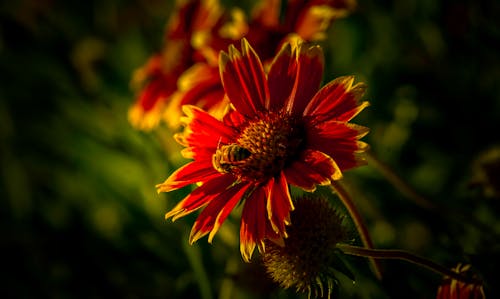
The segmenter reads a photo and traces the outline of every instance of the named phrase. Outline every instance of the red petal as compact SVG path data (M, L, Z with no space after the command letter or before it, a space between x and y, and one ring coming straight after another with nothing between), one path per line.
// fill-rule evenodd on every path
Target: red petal
M351 75L348 77L340 77L324 86L314 97L305 109L303 115L308 115L313 116L319 122L331 120L348 121L355 116L366 107L368 106L368 102L364 102L360 104L358 102L366 90L366 85L362 83L359 83L354 86L352 86L354 79Z
M308 130L308 134L307 139L310 147L319 151L323 152L333 158L342 171L349 169L362 164L362 160L358 157L358 154L366 149L366 144L357 140L359 139L368 133L368 128L361 126L342 122L330 121L318 125L312 129Z
M337 180L341 178L342 174L339 168L333 159L327 155L319 151L308 149L303 152L300 160L293 162L291 166L285 170L285 175L288 182L305 190L310 192L314 191L317 185L324 185L328 184L333 180Z
M188 124L185 133L182 135L183 145L197 147L210 148L215 150L220 143L229 143L237 137L237 132L232 128L227 126L222 122L218 120L208 113L194 106L187 105L183 106L183 110L187 116L183 121Z
M250 197L246 199L241 218L240 237L240 249L243 259L248 263L257 244L260 248L266 235L267 226L266 222L268 221L266 215L266 200L268 196L263 188L257 188L250 196Z
M298 57L297 57L299 65L295 86L296 92L294 98L290 98L290 102L286 105L292 109L286 109L292 112L292 114L302 114L305 108L319 89L322 79L324 67L324 58L322 50L319 46L315 46L308 48L304 45L298 47Z
M156 186L158 192L169 192L181 188L190 184L207 181L213 178L222 175L215 170L212 164L211 160L206 160L201 162L195 161L191 162L178 169L167 178L164 183L158 184Z
M176 103L176 107L170 107L178 109L184 105L195 105L203 109L207 110L222 100L224 95L224 90L220 78L218 67L211 66L205 63L198 63L193 66L183 73L178 82L179 89L178 102Z
M281 0L267 0L265 1L259 1L254 7L252 14L252 22L261 25L264 27L272 27L277 28L275 27L279 26L280 19L279 19L281 7Z
M255 115L257 111L262 111L269 99L269 93L265 75L261 61L253 49L245 39L242 39L241 45L242 49L242 54L232 45L229 48L228 54L222 51L219 60L219 66L221 79L226 93L232 103L239 112L247 116L251 116Z
M183 39L189 39L193 33L207 29L211 29L220 18L221 16L221 11L220 6L213 3L215 1L176 1L175 11L171 15L167 28L166 37L168 40Z
M172 219L173 221L190 213L202 207L216 198L221 193L225 191L235 180L229 175L221 175L218 177L210 180L201 186L196 189L187 196L181 201L171 210L165 215L165 218L173 217Z
M231 110L227 113L226 113L223 119L223 121L227 126L237 128L241 126L246 122L246 119L242 114L235 110Z
M268 193L267 204L267 209L268 217L270 221L273 231L280 236L286 237L285 226L286 225L290 224L290 212L294 209L289 190L287 182L284 174L281 174L278 179L272 179L269 184L270 190Z
M141 92L138 98L137 105L140 105L145 112L152 110L155 106L159 104L163 104L166 99L174 92L176 88L175 79L170 76L159 76L152 79L144 88Z
M218 194L200 214L192 228L190 236L190 243L194 242L208 233L210 233L209 235L208 242L211 243L213 238L220 227L238 202L243 199L250 185L242 183L228 189Z
M294 5L295 10L300 12L295 20L295 31L299 36L305 40L312 41L324 40L327 37L326 32L330 26L331 22L335 19L345 16L355 3L354 1L344 0L338 1L322 0L316 1L295 1L299 3Z
M215 151L215 149L211 148L205 148L194 146L192 147L187 147L181 150L181 154L184 158L189 159L191 159L199 161L207 160L211 160L213 155ZM173 137L177 137L177 134L176 136Z
M187 20L192 18L198 8L198 3L190 1L187 1L181 5L178 4L181 2L176 2L177 4L168 24L167 23L167 28L166 37L169 39L185 39L191 35L191 27L185 24L188 24Z
M292 92L297 75L298 64L295 55L292 51L291 45L287 42L281 49L271 64L268 76L268 82L271 102L269 107L265 107L269 109L278 110L282 108L290 96Z
M304 45L291 45L287 43L283 47L272 63L270 68L268 81L271 98L270 108L279 109L287 104L287 111L294 113L302 113L304 108L318 90L323 77L324 59L323 54L320 47L317 46L308 48Z

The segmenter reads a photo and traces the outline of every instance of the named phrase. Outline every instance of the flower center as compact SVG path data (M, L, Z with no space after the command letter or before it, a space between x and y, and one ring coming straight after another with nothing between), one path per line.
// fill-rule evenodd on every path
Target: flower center
M244 161L244 162L233 168L231 172L241 180L251 180L256 181L265 180L278 175L286 166L291 161L296 158L305 137L303 126L299 118L290 116L285 113L271 112L249 122L243 129L241 134L237 141L238 145L250 152L250 154Z

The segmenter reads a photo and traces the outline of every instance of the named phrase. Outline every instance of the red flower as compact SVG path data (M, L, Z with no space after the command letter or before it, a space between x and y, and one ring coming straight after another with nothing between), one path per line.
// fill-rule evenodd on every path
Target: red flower
M240 247L243 258L248 262L256 245L262 252L266 237L279 242L287 236L285 227L290 221L290 212L293 208L288 183L312 192L317 185L325 185L342 177L342 171L359 165L362 161L357 154L366 148L366 144L358 140L368 132L367 128L347 123L369 104L357 102L365 91L365 84L352 85L353 77L341 77L319 89L323 74L324 60L320 46L308 47L303 44L285 44L272 63L267 76L259 58L247 41L243 38L240 51L230 45L228 53L222 52L220 56L220 73L225 92L235 109L231 111L220 121L199 108L192 106L184 106L186 128L184 132L176 136L179 143L185 146L183 155L194 160L174 172L164 183L157 185L158 192L167 192L195 183L202 184L165 215L174 220L204 207L192 229L190 239L191 243L208 234L210 243L221 225L237 203L244 202L240 233Z
M193 105L200 106L205 109L213 115L220 116L225 113L228 102L224 98L224 90L221 84L218 68L201 62L194 65L183 73L179 78L177 82L177 90L174 92L166 105L165 112L165 119L169 126L174 128L179 126L179 120L182 115L181 107L185 105Z
M165 48L165 54L156 54L150 58L144 66L135 71L132 81L136 88L140 88L136 101L129 109L128 116L130 123L135 127L142 130L149 130L157 126L161 120L165 105L166 100L176 91L177 87L176 85L177 79L181 72L178 67L174 68L171 65L167 67L165 62L165 58L174 56L178 58L180 54L177 47L173 47L174 43L169 43L170 47Z
M165 45L161 52L155 54L141 67L133 74L132 83L138 91L136 102L129 108L129 121L136 128L146 130L156 127L162 119L168 102L173 94L178 89L177 81L182 74L195 63L204 60L203 56L192 47L192 40L210 31L221 18L222 10L216 1L191 0L178 5L167 25L165 37Z
M173 14L166 31L165 46L162 52L152 57L148 63L137 71L132 81L138 87L139 93L136 101L129 111L129 119L134 127L146 130L153 129L164 119L172 127L177 127L182 105L187 104L196 105L215 115L219 115L225 104L223 96L224 92L218 72L218 53L243 37L247 38L254 47L264 63L270 62L283 42L294 39L309 41L324 39L326 30L334 19L345 16L354 6L355 0L288 0L283 16L281 15L282 5L281 0L261 1L256 4L248 20L244 12L238 9L224 10L220 5L218 0L190 0L183 2Z
M436 299L484 299L485 296L482 284L478 283L466 283L447 277L442 285L438 289ZM459 264L454 270L455 272L460 273L466 273L470 269L470 265L465 265Z

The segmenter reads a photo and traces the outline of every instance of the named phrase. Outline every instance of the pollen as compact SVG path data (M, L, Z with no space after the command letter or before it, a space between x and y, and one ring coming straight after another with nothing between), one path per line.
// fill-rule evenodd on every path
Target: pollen
M276 112L272 112L250 121L243 127L242 132L238 140L238 144L242 147L248 150L251 154L240 166L234 169L233 173L237 174L242 180L258 180L267 179L276 176L300 153L301 147L305 141L305 131L302 124L299 119L288 114Z

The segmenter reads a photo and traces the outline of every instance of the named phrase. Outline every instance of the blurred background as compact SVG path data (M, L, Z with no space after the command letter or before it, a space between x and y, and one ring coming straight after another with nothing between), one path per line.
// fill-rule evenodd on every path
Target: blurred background
M132 73L161 47L165 25L174 1L160 0L59 1L54 0L13 0L0 3L0 298L307 298L290 290L281 290L266 279L258 263L246 264L241 261L238 240L238 216L228 219L211 246L203 238L191 247L187 240L195 215L173 222L164 220L164 214L190 190L158 195L154 187L185 161L180 158L170 130L161 128L152 132L137 131L127 122L127 111L135 97L129 85ZM430 258L451 269L459 262L471 262L485 281L486 298L498 298L496 280L500 257L500 48L500 1L382 1L359 0L357 11L333 24L323 45L327 64L325 82L339 76L352 74L369 86L365 99L372 104L353 121L372 128L364 139L378 158L388 165L425 198L440 207L438 212L410 199L395 188L374 164L346 172L346 182L369 227L376 247L405 249ZM433 298L442 277L399 260L383 262L386 273L384 283L376 284L364 260L353 257L350 262L359 280L354 284L341 278L340 298ZM253 1L221 1L225 5L238 4L248 9Z

